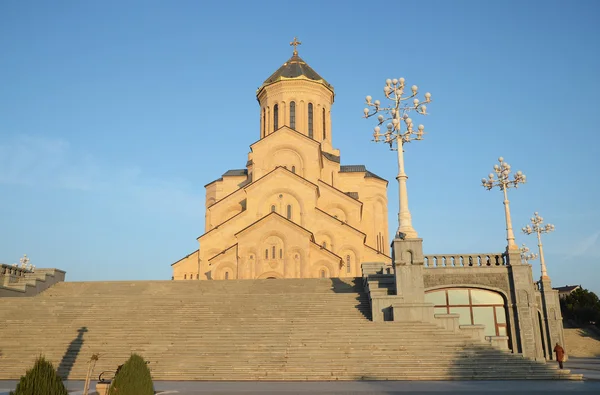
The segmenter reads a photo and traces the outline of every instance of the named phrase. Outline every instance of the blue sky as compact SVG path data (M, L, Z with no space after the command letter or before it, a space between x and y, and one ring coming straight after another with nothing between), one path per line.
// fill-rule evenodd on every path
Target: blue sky
M170 279L170 264L198 247L196 239L204 230L204 186L230 168L244 168L249 145L259 138L259 109L255 97L256 88L291 55L290 41L295 35L301 40L300 55L336 88L336 101L332 110L333 144L342 152L342 164L364 164L373 172L390 180L388 195L391 234L395 230L397 206L396 163L394 153L370 141L373 124L361 118L366 94L381 98L385 78L403 77L434 95L427 119L418 120L426 125L426 141L409 144L405 155L410 207L415 228L424 239L425 253L466 253L503 251L506 243L501 191L485 191L479 184L500 155L527 175L529 183L509 193L515 229L520 229L537 210L557 231L544 237L547 266L555 286L578 283L600 294L600 209L596 203L600 190L594 163L600 153L600 135L597 125L600 59L600 3L593 1L386 1L371 5L358 1L249 2L149 1L119 2L0 2L0 262L14 263L26 252L36 266L65 268L69 280ZM534 236L517 235L517 241L536 249ZM534 276L539 277L539 261L534 261Z

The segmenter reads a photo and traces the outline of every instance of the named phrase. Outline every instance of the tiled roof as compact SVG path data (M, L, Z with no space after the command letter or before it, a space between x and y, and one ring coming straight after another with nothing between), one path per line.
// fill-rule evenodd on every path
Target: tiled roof
M581 287L579 285L569 286L570 285L566 286L554 288L554 290L556 290L560 292L571 292Z
M245 176L248 174L248 170L246 169L235 169L231 170L228 170L225 174L224 172L223 177L228 176Z
M333 91L333 87L326 81L303 60L296 54L295 54L268 78L264 82L261 88L265 86L284 79L290 79L297 78L302 76L310 80L322 83L324 85L332 91Z
M326 152L322 152L322 155L326 158L334 162L339 163L340 163L340 156L337 156Z
M367 170L365 166L363 165L343 165L341 166L340 167L340 172L352 173L353 172L365 172L365 178L376 178L388 182L385 179Z
M363 165L343 165L341 166L340 167L340 172L364 172L366 171L366 167Z
M358 192L345 192L345 194L357 200L359 200L359 196Z

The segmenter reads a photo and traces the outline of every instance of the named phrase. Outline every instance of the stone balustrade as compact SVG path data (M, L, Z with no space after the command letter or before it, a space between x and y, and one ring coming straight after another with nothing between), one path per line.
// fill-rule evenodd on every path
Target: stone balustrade
M480 253L476 254L446 254L424 255L424 267L428 268L449 267L492 267L507 266L507 256L503 253Z
M0 275L11 276L18 276L16 277L24 276L28 273L32 273L33 271L27 268L21 267L5 264L0 264Z

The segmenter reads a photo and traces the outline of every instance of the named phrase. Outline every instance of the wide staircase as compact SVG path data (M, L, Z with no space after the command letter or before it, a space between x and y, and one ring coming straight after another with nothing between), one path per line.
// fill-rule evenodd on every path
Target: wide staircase
M32 298L0 298L0 379L17 379L31 366L36 356L42 354L53 362L61 376L71 379L85 379L90 357L94 352L101 355L94 371L113 370L133 352L140 353L148 362L155 380L451 380L486 379L582 379L566 370L560 371L554 365L537 362L499 350L430 324L421 323L373 322L369 320L369 302L360 285L362 279L273 279L269 280L99 282L74 282L60 283Z

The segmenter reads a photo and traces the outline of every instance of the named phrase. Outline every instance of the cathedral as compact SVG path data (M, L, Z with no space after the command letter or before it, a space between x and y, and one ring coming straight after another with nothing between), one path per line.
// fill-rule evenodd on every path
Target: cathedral
M294 40L293 56L261 84L256 94L260 109L260 139L251 144L245 168L228 170L219 178L205 185L205 231L198 239L199 249L172 264L174 280L209 280L287 278L356 277L361 275L361 262L376 262L390 266L387 202L387 181L371 172L363 165L341 165L340 150L333 148L331 111L335 96L333 87L297 55L298 42Z

